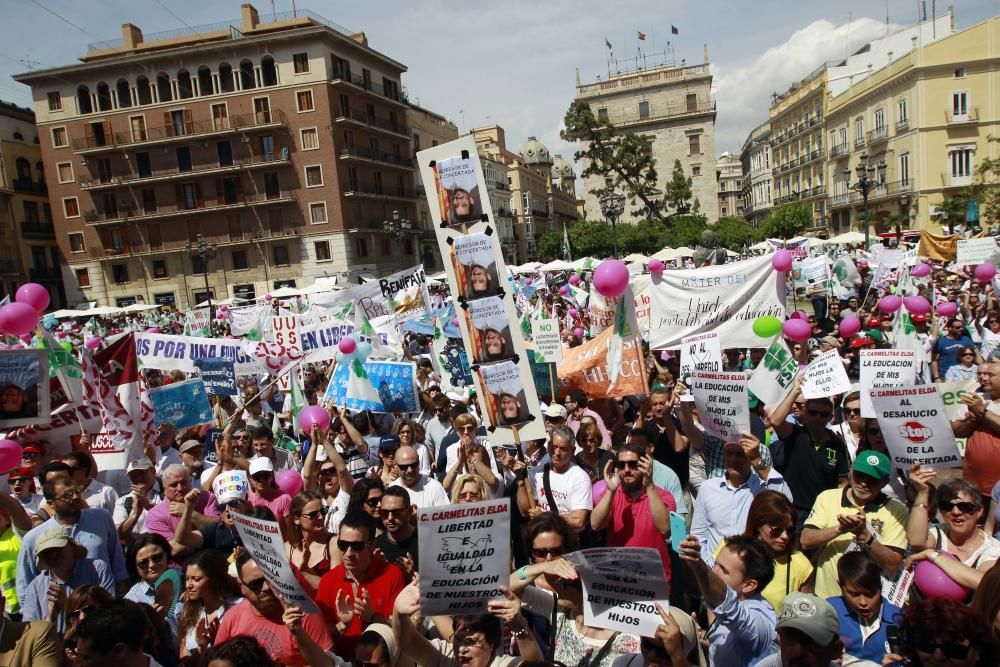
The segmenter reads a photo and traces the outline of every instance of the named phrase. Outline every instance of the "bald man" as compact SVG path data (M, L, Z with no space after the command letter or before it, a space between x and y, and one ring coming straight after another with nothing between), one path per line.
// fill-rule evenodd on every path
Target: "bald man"
M993 488L1000 479L1000 399L1000 362L980 364L977 370L977 376L981 389L991 398L987 399L976 393L966 393L961 395L961 401L969 408L966 418L951 422L955 438L967 437L963 474L964 478L977 485L987 504L991 498Z
M412 446L402 446L396 451L395 464L399 471L399 477L390 486L400 485L407 489L413 506L419 509L431 508L451 504L443 485L435 479L420 473L418 454Z

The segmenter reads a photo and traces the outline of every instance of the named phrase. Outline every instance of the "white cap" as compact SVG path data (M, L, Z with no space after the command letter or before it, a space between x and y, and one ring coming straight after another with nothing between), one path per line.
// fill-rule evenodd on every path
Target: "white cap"
M247 473L241 470L233 470L220 473L213 482L212 489L218 504L222 505L237 500L247 500L249 487Z
M250 460L249 469L249 475L252 476L260 472L274 472L273 462L267 456L258 456Z

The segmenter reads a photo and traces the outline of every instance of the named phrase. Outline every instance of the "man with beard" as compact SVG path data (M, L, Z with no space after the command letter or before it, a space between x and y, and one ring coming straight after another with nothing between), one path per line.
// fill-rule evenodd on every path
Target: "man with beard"
M406 489L413 505L421 509L448 505L450 501L444 488L441 483L427 475L422 475L419 470L419 461L417 452L413 447L403 446L398 448L394 459L400 475L390 486L401 486Z
M391 486L385 490L379 508L379 514L386 530L376 539L376 546L386 560L400 568L409 579L419 567L417 529L414 519L414 511L408 492L401 486Z

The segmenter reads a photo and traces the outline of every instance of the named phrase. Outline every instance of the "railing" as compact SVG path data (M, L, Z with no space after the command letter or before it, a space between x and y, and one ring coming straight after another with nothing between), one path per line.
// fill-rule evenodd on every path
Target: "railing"
M54 236L54 224L52 223L29 221L21 221L20 224L21 231L23 236Z
M44 181L36 182L29 179L14 179L12 182L13 191L20 193L47 195L48 191L47 185Z
M366 111L353 108L342 109L335 120L349 119L367 125L408 137L412 135L409 127L404 124L399 122L395 122L376 116L369 117Z
M287 124L285 113L279 109L274 111L250 113L213 120L202 120L183 123L145 128L135 137L132 132L114 132L110 136L77 138L72 140L73 150L77 152L102 148L110 149L166 140L193 138L203 135L229 133L244 129L277 125L283 126Z
M286 239L290 237L300 236L303 232L300 228L288 226L278 230L272 230L266 227L249 231L239 235L231 235L227 233L217 234L206 234L203 238L207 243L219 246L235 246L264 241ZM187 240L172 244L161 244L153 247L140 243L132 243L120 248L89 247L86 254L92 258L110 261L116 261L128 256L181 252L188 253Z
M646 71L640 70L625 76L613 76L607 80L577 86L577 95L582 96L635 87L643 87L663 81L682 79L688 76L710 75L710 67L706 64L680 68L664 68Z
M398 91L388 90L382 85L369 80L365 80L363 76L352 74L339 70L335 70L330 78L334 81L340 81L349 83L365 90L398 102L406 102L405 97L400 95Z
M856 149L859 148L864 147L866 143L866 138L862 135L855 138L854 145Z
M955 113L953 109L949 109L945 111L946 119L948 124L959 124L972 122L976 122L978 119L978 107L967 109L966 113Z
M908 119L903 119L896 122L896 128L897 132L904 130L908 128Z
M888 139L888 131L886 126L879 126L868 132L867 137L869 143L875 143L875 142Z
M295 196L291 189L282 189L276 192L251 193L237 197L235 201L227 202L225 198L209 200L202 200L202 205L190 207L181 206L157 208L156 212L133 211L115 212L110 214L92 213L85 217L89 225L131 222L140 222L146 220L165 218L180 215L190 215L217 210L231 209L262 204L275 203L292 200ZM209 205L208 201L215 202Z
M840 194L830 197L830 207L833 208L845 207L849 205L849 193L843 193L845 194Z
M197 166L185 171L177 170L153 172L147 175L139 175L132 172L116 172L99 176L97 179L83 180L79 183L82 190L87 190L95 189L177 178L189 178L210 173L233 171L241 169L272 164L290 163L287 155L277 154L269 154L238 160L233 160L231 164L221 164Z
M621 127L638 124L657 122L689 115L709 113L716 111L716 102L713 98L710 102L691 105L684 104L668 105L666 111L662 113L643 115L637 113L627 113L609 114L606 120L616 127Z
M416 197L414 191L406 188L400 189L390 185L383 185L380 188L373 184L367 184L359 185L355 184L347 187L345 191L345 195L365 195L412 199Z
M407 158L398 157L393 154L384 152L377 152L361 147L352 146L340 148L339 155L342 157L355 157L387 163L413 169L413 161Z
M830 148L829 153L830 158L834 158L848 153L848 144L844 143L835 145Z

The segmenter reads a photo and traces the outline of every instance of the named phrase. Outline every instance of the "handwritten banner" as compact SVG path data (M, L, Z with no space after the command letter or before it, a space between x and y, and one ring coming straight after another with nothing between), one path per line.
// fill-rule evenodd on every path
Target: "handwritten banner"
M225 358L198 358L193 361L209 394L235 396L237 392L236 383L236 375L233 361Z
M738 441L742 432L750 432L747 384L745 373L707 373L695 372L692 377L692 391L697 409L707 432L727 442Z

